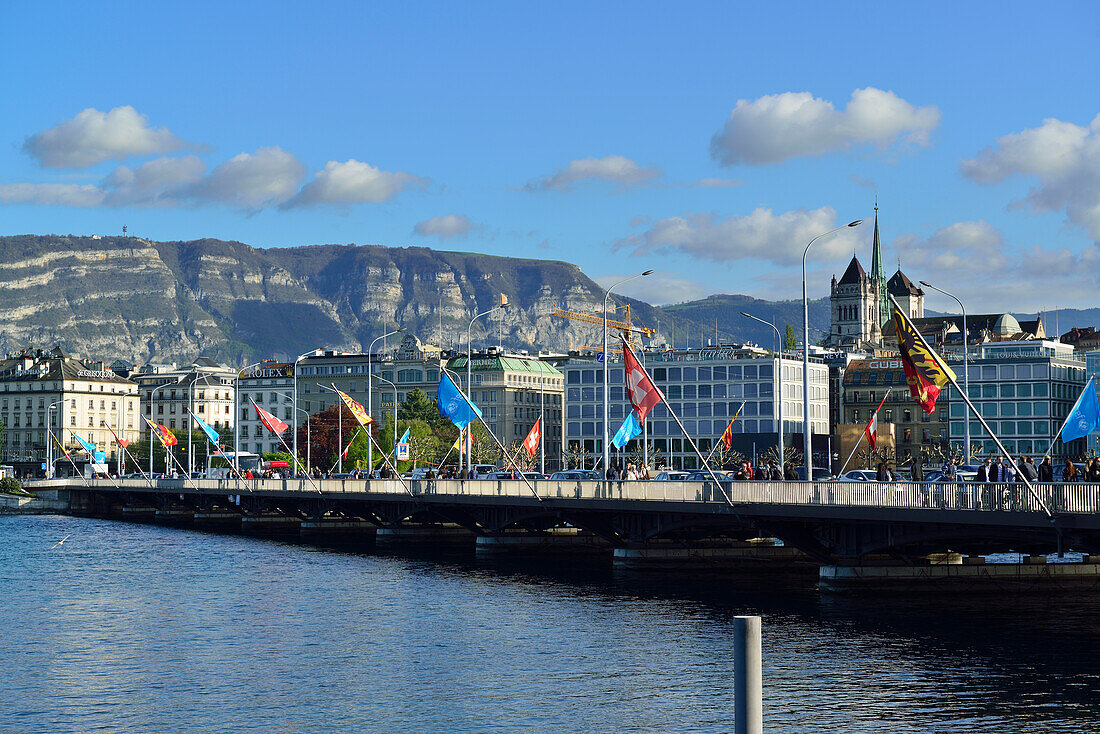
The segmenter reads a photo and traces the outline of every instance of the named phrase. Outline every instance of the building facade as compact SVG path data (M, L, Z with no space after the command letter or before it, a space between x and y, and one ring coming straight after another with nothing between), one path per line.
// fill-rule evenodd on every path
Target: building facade
M200 358L187 367L178 368L174 365L145 364L132 373L130 379L137 383L142 397L143 414L152 422L162 424L173 430L198 431L197 424L190 419L189 410L221 433L231 431L234 426L234 395L236 371L207 358ZM143 440L151 440L149 428L142 422Z
M947 390L940 393L933 413L927 415L911 396L900 359L896 356L888 358L860 359L851 361L845 369L842 384L841 412L843 417L841 424L858 426L862 430L888 391L888 396L879 415L880 426L893 424L896 458L899 463L908 463L909 459L949 448L949 433L948 424L950 396Z
M803 422L802 361L793 357L763 356L745 349L731 346L652 352L643 355L649 373L704 454L712 448L736 412L745 404L733 429L737 449L748 455L754 448L761 453L777 443L778 415L782 402L784 445L801 444ZM602 454L603 428L603 365L592 359L577 357L559 367L565 376L565 442L568 452L595 457ZM645 424L647 439L660 461L676 469L694 469L699 462L664 403L653 408ZM810 423L814 436L829 435L829 395L828 366L815 358L810 364ZM609 435L614 435L630 409L624 390L621 355L613 355L609 370Z
M1047 451L1086 382L1086 362L1072 356L1072 346L1046 340L1028 340L1016 342L996 342L983 345L980 358L970 360L968 395L1010 453L1041 456ZM977 419L968 413L953 387L950 391L950 441L962 445L966 420L970 419L972 442L980 445L984 454L997 453L996 445ZM1064 445L1060 440L1054 443L1052 456L1077 458L1085 453L1086 439L1080 439ZM952 367L959 376L959 385L963 385L962 363L952 361Z
M241 451L261 455L266 452L276 452L285 451L279 438L264 427L260 421L252 402L268 411L289 425L293 424L293 406L294 364L265 360L260 363L240 372L237 381L237 421L236 425L238 446Z
M3 449L4 463L12 464L21 473L40 473L49 453L53 458L61 455L58 442L69 451L80 448L73 433L95 445L112 464L118 459L118 450L108 426L122 438L136 438L139 427L140 396L136 384L117 375L99 362L74 358L56 349L49 351L27 350L8 357L0 365L0 420L4 424Z

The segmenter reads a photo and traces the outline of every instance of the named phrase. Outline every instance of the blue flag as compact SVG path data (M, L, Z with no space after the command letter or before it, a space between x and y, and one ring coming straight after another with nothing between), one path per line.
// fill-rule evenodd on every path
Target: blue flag
M93 455L96 451L96 447L94 444L87 441L77 434L70 431L76 440L80 443L82 447L89 455Z
M438 397L439 413L452 421L459 429L463 429L482 415L481 411L469 402L446 373L441 376L438 388Z
M408 444L410 437L410 430L408 427L398 442L400 444Z
M642 428L637 419L635 412L631 411L618 430L612 440L612 443L616 448L621 449L633 438L642 433Z
M1061 430L1061 438L1064 444L1100 429L1100 405L1091 378L1066 418Z
M218 449L219 445L220 437L216 430L192 412L192 416L197 423L199 427L205 434L210 442Z

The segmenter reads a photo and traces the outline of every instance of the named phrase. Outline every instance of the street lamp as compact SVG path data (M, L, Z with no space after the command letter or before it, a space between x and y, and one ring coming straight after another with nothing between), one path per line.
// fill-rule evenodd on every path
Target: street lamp
M240 408L239 381L241 373L261 365L263 361L250 364L238 370L234 379L234 415L233 419L234 429L234 467L238 475L240 471L239 458L240 412Z
M374 344L381 340L398 333L405 331L405 327L400 327L376 338L369 344L367 352L367 409L373 416L372 393L372 381L373 377L371 369L371 361ZM368 468L373 466L373 444L368 440Z
M293 438L293 463L298 464L297 443L297 413L299 409L297 405L298 383L297 365L299 361L310 356L314 356L319 354L323 351L320 347L300 355L294 360L292 372L293 388ZM307 465L307 476L309 467Z
M920 284L939 292L955 300L959 304L962 314L963 347L964 353L964 373L963 378L964 388L969 398L968 369L968 333L965 307L962 302L957 296L931 284L921 279ZM964 438L965 444L964 463L969 464L971 456L971 437L969 416L964 419Z
M391 386L394 392L393 417L394 443L394 460L393 464L395 471L397 466L396 459L397 433L398 409L398 397L397 386L392 382L380 376L379 375L379 380Z
M606 290L603 302L603 349L602 354L603 364L603 469L605 476L610 467L609 401L608 342L608 323L607 312L609 295L618 286L651 274L655 271L651 269L619 281Z
M473 402L472 391L472 327L476 320L482 317L503 309L507 308L508 302L502 297L502 303L484 312L478 314L473 317L468 325L467 334L467 341L466 394L472 404ZM458 463L460 476L463 466L463 452L461 448L458 455ZM469 469L472 465L472 459L468 454L466 457L466 468ZM469 445L469 442L463 442L463 448ZM460 442L462 439L462 430L460 430ZM470 430L467 426L467 431Z
M814 237L805 247L802 263L802 283L804 312L803 371L803 427L806 481L812 481L812 474L813 464L812 457L810 411L809 382L809 333L806 265L808 252L813 243L822 238L840 231L846 228L854 228L862 223L863 219L853 221L846 225Z
M53 426L51 418L51 413L55 407L64 403L64 399L54 402L47 408L47 432L50 438L56 440L55 435L52 430ZM46 479L54 478L54 466L52 450L52 444L47 440L47 466Z
M303 409L294 408L295 411L305 414L306 418L307 438L307 452L306 473L308 475L312 468L311 463L311 447L310 426L308 418L309 416L308 412ZM279 392L274 393L284 398L290 398L293 396ZM292 459L292 465L297 465L299 460L296 455Z
M178 380L174 383L168 382L150 389L149 410L151 416L153 415L152 411L153 399L156 392L165 388L177 386L182 384L182 380ZM150 427L149 443L149 473L151 478L153 475L153 431ZM169 459L168 457L169 449L165 447L166 454L165 465L165 476L169 474Z
M778 462L780 470L784 469L783 410L784 387L783 372L783 364L782 339L779 331L775 325L745 312L740 312L743 316L771 327L780 341L780 350L778 356L778 393L776 397L778 426Z

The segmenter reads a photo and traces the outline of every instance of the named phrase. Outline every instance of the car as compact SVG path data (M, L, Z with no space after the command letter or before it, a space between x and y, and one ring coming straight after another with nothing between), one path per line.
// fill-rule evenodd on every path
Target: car
M550 480L565 481L599 481L603 479L598 472L591 470L570 470L555 472L550 476Z
M827 469L823 467L814 467L812 475L814 481L828 481L833 479L831 472ZM797 480L801 481L805 480L805 466L796 467Z
M876 471L872 470L849 470L839 477L837 481L844 482L862 482L877 481L876 476Z
M685 481L690 473L684 471L668 470L670 471L661 471L654 476L654 481Z
M471 478L478 479L489 478L489 475L499 472L496 466L491 464L475 464L469 467Z
M683 480L686 481L713 481L713 480L709 472L697 470L689 473L687 475ZM719 481L731 480L733 477L721 471L715 471L714 474Z

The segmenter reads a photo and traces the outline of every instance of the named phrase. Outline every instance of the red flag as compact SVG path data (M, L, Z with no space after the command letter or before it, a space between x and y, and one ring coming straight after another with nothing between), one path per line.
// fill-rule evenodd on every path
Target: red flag
M526 449L530 457L534 457L538 451L541 435L541 416L532 427L524 440L523 445Z
M288 429L288 424L280 420L271 413L260 407L254 401L250 399L261 423L269 430L278 435Z
M870 448L874 449L877 441L877 423L878 415L886 399L889 394L890 390L888 389L882 400L865 428L864 434L869 444Z
M111 427L109 424L104 423L112 435L117 445L124 449L128 447L129 441L128 439L120 439L115 431Z
M645 419L652 408L659 403L663 396L658 389L652 382L634 355L630 347L624 339L623 343L624 357L625 379L628 394L631 404L637 416L639 424L644 425Z
M726 450L731 451L733 439L732 427L738 417L740 410L744 405L743 402L730 421L722 435L721 440Z

